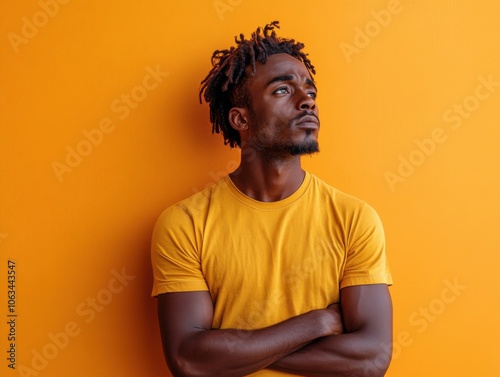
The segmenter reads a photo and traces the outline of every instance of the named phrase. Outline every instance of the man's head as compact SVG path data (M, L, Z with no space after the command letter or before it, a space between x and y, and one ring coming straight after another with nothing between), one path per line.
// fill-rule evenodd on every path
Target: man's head
M262 118L261 109L255 109L256 101L262 102L262 98L252 98L257 89L253 88L255 82L260 74L267 74L268 69L261 68L270 60L269 68L278 74L280 66L283 73L289 76L290 70L295 70L293 80L301 80L301 88L307 97L315 98L316 89L311 74L315 73L314 67L302 50L305 45L292 39L279 38L274 29L279 26L277 20L263 28L258 28L247 41L241 33L239 39L235 37L236 47L232 47L228 50L216 50L212 57L213 68L201 84L200 95L200 102L203 97L210 107L210 118L213 132L223 134L225 143L232 147L241 146L241 140L240 133L245 132L244 128L245 124L241 125L242 121L250 121L263 127L267 120ZM308 120L303 116L315 118L314 122L318 123L315 104L302 104L301 113L297 113L295 123L299 123L299 118ZM272 84L278 85L284 81L282 76L281 80L275 80ZM301 154L300 148L294 152ZM279 117L279 113L270 116ZM271 79L281 78L278 76ZM288 118L287 123L292 121Z

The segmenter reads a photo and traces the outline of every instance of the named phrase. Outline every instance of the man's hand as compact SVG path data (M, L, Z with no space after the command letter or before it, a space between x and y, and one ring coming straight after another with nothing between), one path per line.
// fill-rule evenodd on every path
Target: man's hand
M392 306L388 287L384 284L348 286L341 290L341 306L334 304L327 307L324 311L328 312L327 316L321 317L327 321L334 336L327 336L309 344L299 350L284 357L268 368L309 377L315 377L367 376L380 377L384 376L391 359L391 352L383 349L380 344L392 345ZM345 331L341 331L343 322Z
M319 332L319 338L329 336L342 334L344 329L341 312L340 304L337 303L329 305L326 309L319 309L313 310L305 315L312 315L316 317L315 322Z
M343 326L341 310L340 304L336 303L328 306L326 310L330 313L330 319L332 323L330 324L331 328L331 334L329 335L338 335L344 333L344 326Z

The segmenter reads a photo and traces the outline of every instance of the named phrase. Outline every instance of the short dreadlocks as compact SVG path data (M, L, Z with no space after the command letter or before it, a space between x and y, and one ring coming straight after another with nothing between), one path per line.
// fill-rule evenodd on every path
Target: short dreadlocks
M237 146L241 147L240 133L230 125L228 117L229 111L232 107L250 107L251 101L247 88L247 79L255 74L257 62L265 63L270 55L281 53L286 53L303 62L306 67L313 75L316 71L305 53L301 51L304 47L303 43L297 42L293 39L278 38L274 29L279 27L279 21L274 21L263 28L259 28L251 35L251 39L246 40L243 34L235 37L236 47L232 47L228 50L217 50L213 53L211 61L213 67L207 76L201 83L199 95L200 103L202 103L202 96L209 105L210 111L210 118L213 133L222 133L224 138L224 144L229 144L232 148ZM251 67L250 75L246 73L246 67Z

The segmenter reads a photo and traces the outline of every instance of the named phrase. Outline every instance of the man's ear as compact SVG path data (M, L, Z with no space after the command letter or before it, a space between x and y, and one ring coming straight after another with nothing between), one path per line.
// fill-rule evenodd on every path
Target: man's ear
M235 130L240 131L246 131L248 128L248 124L247 120L248 116L248 111L246 108L240 107L234 107L229 110L228 118L231 125Z

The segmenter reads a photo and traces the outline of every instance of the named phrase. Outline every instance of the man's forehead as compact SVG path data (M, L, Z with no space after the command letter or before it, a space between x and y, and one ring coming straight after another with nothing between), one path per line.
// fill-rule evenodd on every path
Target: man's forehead
M286 53L281 53L279 54L274 54L269 56L266 63L256 62L256 71L252 78L253 81L265 81L275 77L289 75L293 76L297 79L304 77L312 81L314 81L310 73L303 62Z

